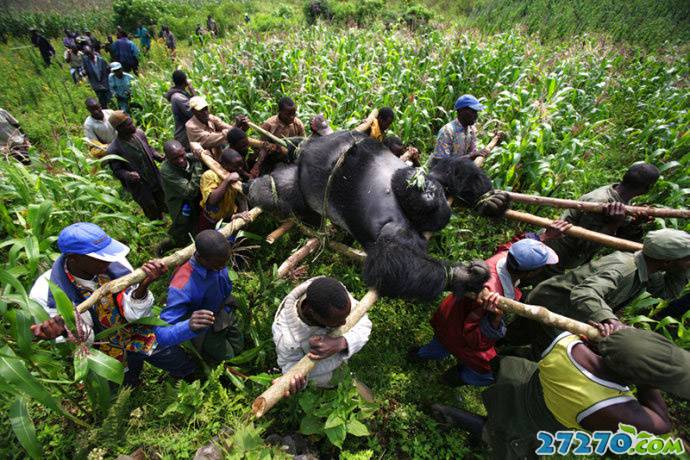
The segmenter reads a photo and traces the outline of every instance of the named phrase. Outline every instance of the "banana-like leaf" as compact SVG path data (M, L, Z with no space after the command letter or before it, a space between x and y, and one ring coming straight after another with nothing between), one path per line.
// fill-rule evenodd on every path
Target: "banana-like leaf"
M84 379L88 372L88 360L85 356L80 353L74 353L74 381L76 382L80 381Z
M61 411L57 401L53 397L47 389L29 372L24 362L19 357L18 358L7 344L0 349L0 378L8 384L11 391L15 394L22 393L38 401L46 407L55 411Z
M23 397L18 396L9 408L9 417L10 423L15 434L28 455L33 459L40 459L43 457L42 452L42 448L36 437L35 428L34 424L29 415L26 401Z
M99 350L91 348L87 355L89 369L95 373L108 380L118 384L122 384L124 377L124 367L119 361L112 357L107 355Z
M25 311L19 310L15 310L12 312L14 317L12 322L14 335L19 351L22 355L27 356L31 353L32 341L32 335L30 329L32 322L30 316Z
M52 282L49 282L50 290L55 301L56 308L60 314L64 321L66 326L73 332L76 328L75 309L74 305L61 288Z

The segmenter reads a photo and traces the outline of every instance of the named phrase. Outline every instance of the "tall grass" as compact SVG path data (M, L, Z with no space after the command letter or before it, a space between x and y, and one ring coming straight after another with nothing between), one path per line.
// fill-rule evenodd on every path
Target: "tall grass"
M538 33L542 38L553 41L588 32L598 33L615 41L639 44L652 49L662 49L666 42L678 44L687 44L690 40L690 6L686 0L630 0L626 1L610 0L477 0L469 2L458 2L466 4L469 14L483 30L490 32L504 31L517 24L523 25L529 33Z

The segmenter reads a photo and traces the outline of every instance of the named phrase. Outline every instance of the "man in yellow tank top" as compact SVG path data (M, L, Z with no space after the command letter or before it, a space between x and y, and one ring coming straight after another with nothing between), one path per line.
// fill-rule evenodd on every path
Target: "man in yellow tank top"
M488 413L486 418L467 412L443 406L434 406L436 413L485 439L491 445L494 459L536 458L537 433L542 430L554 433L560 430L572 429L617 431L619 422L653 434L664 434L672 431L671 421L660 390L690 400L690 352L681 349L658 333L627 327L616 329L610 325L596 324L604 339L596 344L585 342L570 333L561 334L546 350L539 364L518 357L506 357L501 360L496 384L481 394ZM629 388L636 385L637 391L634 395Z

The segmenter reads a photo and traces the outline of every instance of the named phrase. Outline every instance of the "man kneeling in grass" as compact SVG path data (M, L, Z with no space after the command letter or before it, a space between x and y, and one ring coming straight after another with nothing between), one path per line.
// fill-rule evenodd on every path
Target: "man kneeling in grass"
M243 336L236 323L233 307L234 301L231 295L232 287L227 268L231 253L231 247L225 236L215 230L205 230L198 234L195 241L196 251L193 257L175 271L168 290L167 305L159 317L171 326L156 327L156 335L160 346L174 346L190 339L207 363L215 364L233 357L243 349Z
M277 361L284 374L305 356L318 361L308 378L319 386L329 386L333 372L365 345L369 338L372 324L367 315L363 316L352 329L340 337L329 337L329 333L344 324L355 302L343 284L336 279L325 277L317 277L306 281L291 291L281 303L275 316L272 328L273 338L276 345ZM293 394L306 385L306 377L297 377L291 382L290 393Z

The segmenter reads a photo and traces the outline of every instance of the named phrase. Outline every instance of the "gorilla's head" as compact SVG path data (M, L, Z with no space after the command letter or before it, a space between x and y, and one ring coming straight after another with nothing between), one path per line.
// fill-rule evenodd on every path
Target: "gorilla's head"
M442 185L436 180L428 176L424 177L423 184L415 180L415 174L418 170L412 166L396 170L392 178L393 191L399 205L415 229L419 231L437 231L443 228L448 222L450 218L450 211Z

